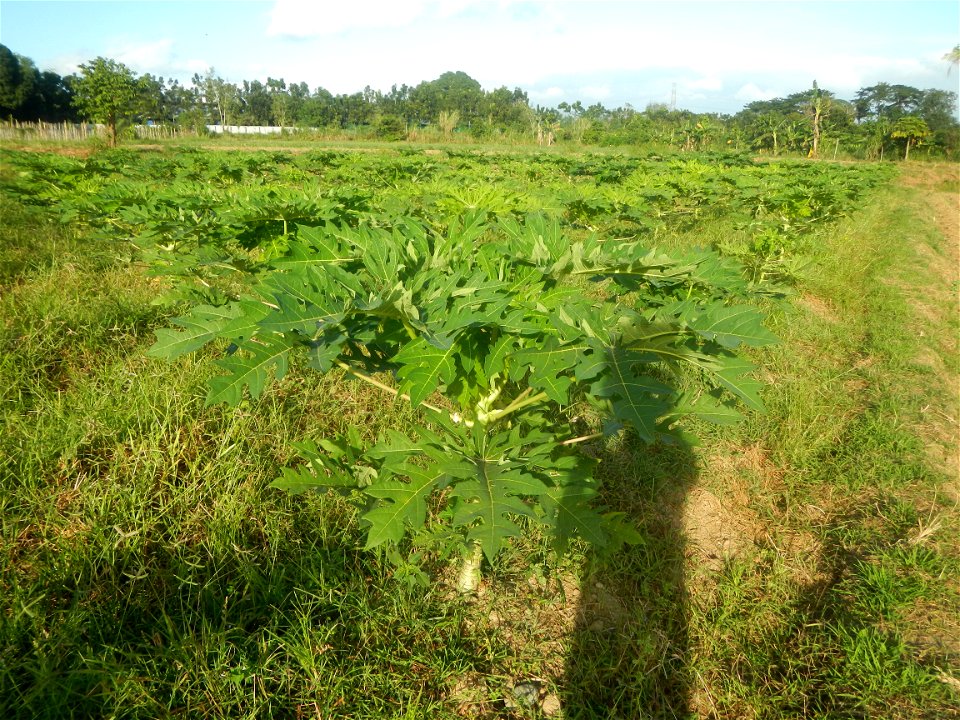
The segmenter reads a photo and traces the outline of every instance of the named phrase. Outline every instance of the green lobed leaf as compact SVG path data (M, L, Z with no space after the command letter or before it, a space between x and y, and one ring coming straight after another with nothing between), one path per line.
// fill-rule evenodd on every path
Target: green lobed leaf
M226 370L228 374L212 378L209 383L209 390L206 400L206 407L222 402L235 407L242 399L244 387L248 388L251 397L255 399L260 397L271 374L280 380L287 372L290 347L280 336L267 336L243 343L231 357L215 361L218 365Z
M569 371L576 366L587 346L583 344L575 344L561 345L557 338L550 336L539 346L528 346L516 352L513 359L514 363L511 374L514 380L519 380L527 369L530 373L529 385L544 392L550 400L563 405L568 404L568 391L574 380L569 376Z
M426 500L429 494L446 475L446 471L442 466L433 465L426 469L406 465L400 472L408 478L408 483L395 477L378 481L365 489L365 493L380 500L375 507L364 514L363 519L369 526L367 537L366 550L375 547L385 542L400 542L408 527L416 531L425 524L427 507Z
M573 537L580 537L600 548L606 544L608 536L604 528L604 516L591 505L596 494L596 489L593 485L582 482L558 485L549 489L541 498L544 509L551 521L556 547L561 551Z
M336 236L331 233L327 227L314 227L297 224L297 240L291 243L287 254L271 261L271 265L279 269L290 270L322 264L341 263L351 258L351 254L342 248Z
M400 468L412 457L424 453L422 444L412 440L404 433L388 428L385 432L385 436L367 452L370 457L381 460L384 467L394 469Z
M453 521L454 526L468 526L467 539L480 545L488 560L493 561L507 539L520 534L520 528L510 519L510 515L533 515L532 508L520 498L544 495L549 490L541 481L523 472L515 465L511 463L492 461L482 458L473 458L473 472L470 478L459 482L453 487L452 494L460 500Z
M610 346L606 353L606 370L591 386L590 393L596 397L610 399L613 418L633 427L639 437L650 444L656 439L660 417L668 410L669 404L659 396L668 396L673 392L671 388L649 377L635 374L634 367L642 363L646 356L638 352Z
M454 341L448 348L439 348L422 338L418 338L409 343L394 357L394 361L400 365L397 375L401 382L401 390L410 396L412 405L416 407L441 385L449 383L454 379L456 368L454 359L458 350L457 345Z
M756 368L754 364L733 354L721 355L711 355L703 365L721 385L739 398L750 408L762 412L766 411L760 396L763 384L751 375Z
M689 327L706 339L714 341L726 348L735 348L742 343L752 347L758 347L778 342L778 338L763 325L763 316L757 309L747 306L726 306L718 302L710 305L705 311L689 321Z
M352 476L339 474L319 475L306 466L295 468L281 467L281 476L270 483L270 487L288 492L294 495L316 490L324 490L330 488L357 488L357 482Z
M712 393L703 395L699 397L694 397L688 393L684 393L677 400L666 415L669 421L689 416L719 425L732 425L740 422L743 418L742 414L729 402L725 402Z
M517 340L509 335L503 335L491 346L485 357L483 370L486 378L490 378L501 373L505 370L507 360L516 348Z
M268 292L273 299L276 307L258 322L259 328L264 331L277 333L296 332L312 337L320 330L327 326L338 324L344 320L350 304L338 296L336 292L323 285L318 272L314 269L312 272L275 274L264 283L261 290Z
M321 372L329 372L339 358L348 339L346 334L336 329L330 329L322 333L310 343L310 347L308 351L308 362L310 367Z
M148 356L170 360L197 350L219 336L232 321L239 317L242 311L240 307L232 304L218 307L203 305L193 308L188 315L174 319L173 323L185 330L181 331L169 329L160 329L156 331L157 340L147 351Z

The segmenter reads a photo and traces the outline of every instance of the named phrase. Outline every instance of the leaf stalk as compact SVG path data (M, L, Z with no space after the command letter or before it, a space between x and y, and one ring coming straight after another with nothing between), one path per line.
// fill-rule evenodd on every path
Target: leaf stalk
M540 402L548 397L544 391L530 397L525 397L530 393L530 388L511 403L505 407L491 412L486 416L487 423L495 422L502 419L508 415L530 405Z
M341 361L336 361L337 366L344 370L349 374L382 390L386 391L407 401L411 401L410 396L395 389L379 381L372 377L353 368L347 364ZM421 405L435 412L442 413L443 411L438 407L421 400Z

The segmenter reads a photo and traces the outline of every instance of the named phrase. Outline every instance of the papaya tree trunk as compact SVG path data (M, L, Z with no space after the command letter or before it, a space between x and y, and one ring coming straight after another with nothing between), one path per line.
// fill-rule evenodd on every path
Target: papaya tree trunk
M456 587L459 592L463 594L471 593L477 591L481 577L482 550L479 543L474 542L467 548L461 565Z

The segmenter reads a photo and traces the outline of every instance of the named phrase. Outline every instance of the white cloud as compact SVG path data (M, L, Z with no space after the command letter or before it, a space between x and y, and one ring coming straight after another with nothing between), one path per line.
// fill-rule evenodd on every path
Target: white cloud
M425 12L426 3L419 0L351 0L341 1L277 0L270 14L270 23L267 29L267 35L301 38L340 34L355 29L369 30L374 28L401 27L414 23Z
M176 77L205 72L211 66L208 61L197 58L182 59L177 56L173 39L164 39L147 43L125 39L113 41L104 52L72 53L59 56L49 63L49 68L63 76L80 73L80 65L90 62L98 55L120 62L138 74L149 73L166 77Z
M541 90L530 90L527 95L532 99L540 101L557 100L566 96L566 92L563 88L554 86Z
M425 19L433 19L445 22L457 21L464 14L475 9L495 12L504 10L515 4L517 0L351 0L345 2L337 0L275 0L266 34L271 37L310 38L338 35L354 30L365 31L374 29L406 27Z
M167 38L147 43L132 41L124 41L113 47L109 53L110 57L139 73L151 72L170 66L173 55L174 40Z
M769 100L778 97L779 93L769 90L763 90L753 83L747 83L740 88L734 95L735 99L740 100L746 103Z
M355 92L366 85L385 91L393 84L415 85L448 70L463 70L489 90L502 85L525 88L532 101L550 104L564 100L605 103L667 101L676 82L679 104L717 105L724 94L726 103L749 102L809 88L813 79L843 97L864 86L883 80L915 85L919 67L934 85L945 72L938 56L918 54L899 48L883 56L876 43L863 43L837 33L812 36L787 29L801 26L815 13L802 3L784 3L791 11L760 10L765 4L751 6L750 15L766 16L766 24L748 23L725 2L697 5L698 22L690 24L676 4L637 2L598 3L590 9L583 3L522 0L274 0L256 29L264 50L226 64L218 54L213 65L231 80L279 77L323 87L335 93ZM188 61L176 58L176 48L170 48L169 65L184 67ZM207 49L190 49L192 57L203 56ZM160 44L153 50L160 57L164 49Z
M694 90L719 91L723 90L723 82L720 78L713 76L699 78L695 80L683 82L682 85L685 89Z
M74 53L55 57L49 64L49 69L62 76L67 76L73 74L78 74L80 71L79 65L93 59Z
M196 73L203 74L211 67L211 63L201 59L188 59L175 64L174 69L188 73L192 75Z
M605 85L584 86L578 89L579 95L585 99L600 100L608 98L611 94L611 90L609 86Z
M122 63L138 74L148 73L163 77L189 77L196 73L204 74L211 66L211 62L206 59L195 57L186 58L179 56L174 39L165 38L149 42L145 42L132 38L115 39L108 47L107 57Z

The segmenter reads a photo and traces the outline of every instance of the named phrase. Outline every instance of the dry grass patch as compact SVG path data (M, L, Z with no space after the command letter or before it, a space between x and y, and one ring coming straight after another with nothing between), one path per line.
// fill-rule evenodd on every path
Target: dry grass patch
M812 294L808 292L804 292L796 301L796 305L804 309L820 320L832 324L840 322L837 309L832 303L825 299Z

